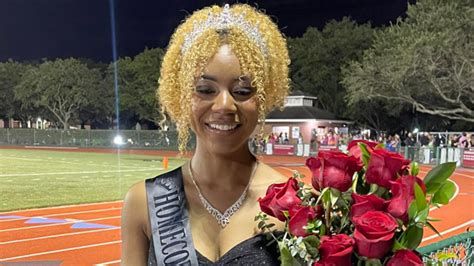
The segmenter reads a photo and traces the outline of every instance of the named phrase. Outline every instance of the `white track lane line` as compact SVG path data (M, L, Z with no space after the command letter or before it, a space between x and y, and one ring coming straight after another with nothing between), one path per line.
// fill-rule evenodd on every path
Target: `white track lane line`
M121 243L121 240L116 240L118 241L114 241L108 242L95 244L82 246L57 250L43 252L30 254L13 257L6 258L0 259L0 262L8 261L17 259L33 257L51 254L77 250L83 249L109 245Z
M162 170L165 168L142 168L140 169L133 169L123 170L103 171L89 171L69 172L60 172L44 173L40 173L20 174L1 174L0 177L13 177L18 176L16 177L29 176L35 176L54 175L58 175L79 174L86 174L107 173L113 173L130 172L141 171L145 171L154 170L152 171L158 170Z
M112 219L121 218L121 216L111 216L113 217L100 218L84 220L78 220L70 221L62 223L57 223L41 225L35 226L25 227L6 229L0 230L0 233L3 232L19 231L22 230L40 228L54 226L58 226L63 225L72 224L80 222L86 222L95 221Z
M94 265L96 266L108 265L113 264L119 263L122 261L120 260L114 260L116 261L112 261L96 264Z
M81 214L88 213L101 212L113 210L120 210L123 208L119 207L115 207L111 208L99 209L92 210L75 212L63 213L57 213L46 215L40 215L26 216L22 218L6 219L0 219L0 223L3 222L9 222L14 221L27 220L32 218L43 217L52 217L66 215Z
M77 232L54 235L50 235L41 237L31 238L16 240L8 241L4 242L0 242L0 249L2 245L5 245L17 243L26 242L38 240L42 240L46 239L55 238L59 237L76 235L83 234L92 233L96 233L106 231L119 230L120 228L121 227L118 227L114 228L110 228L95 230ZM2 247L5 248L7 247Z
M24 212L36 211L43 210L60 209L64 208L77 207L87 206L102 205L109 204L120 203L124 201L122 200L117 200L119 201L101 202L95 203L75 204L69 205L65 205L50 207L40 208L30 209L18 210L16 211L0 212L0 215L10 215L15 213Z
M474 224L474 219L471 220L467 222L457 226L444 231L440 232L440 235L443 235L451 232L466 226L472 224ZM434 238L439 237L436 233L433 235L422 239L422 242L430 240Z

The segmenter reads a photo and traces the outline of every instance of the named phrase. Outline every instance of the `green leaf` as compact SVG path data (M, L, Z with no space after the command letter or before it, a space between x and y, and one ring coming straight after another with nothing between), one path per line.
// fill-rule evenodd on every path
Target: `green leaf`
M404 247L396 238L392 247L392 252L394 252L398 250L405 249L407 248L405 247Z
M452 174L454 171L456 167L456 163L454 162L447 162L449 163L444 163L437 166L430 171L426 176L423 181L425 183L427 191L427 194L434 194L442 185Z
M413 176L417 176L419 173L419 164L416 162L412 162L410 168L410 174Z
M428 227L433 231L439 236L441 237L441 235L437 229L429 222L426 222L427 227Z
M352 187L351 185L352 191L357 192L356 187L357 189L357 184L359 179L359 175L356 171L353 176Z
M417 248L421 242L423 234L423 230L420 226L413 225L408 227L408 228L404 234L404 238L401 242L405 247L412 250Z
M432 222L437 222L442 220L440 219L433 218L431 217L427 217L427 221Z
M324 223L323 223L320 228L320 233L319 234L320 236L325 235L326 231L326 227Z
M417 210L417 206L416 201L412 201L409 206L408 211L409 220L412 221L416 214L418 209Z
M334 207L336 204L338 200L341 193L336 189L331 189L330 195L330 199L331 205L332 206Z
M295 261L296 262L292 256L288 248L282 243L284 242L279 242L280 255L281 265L284 266L291 266L295 265Z
M421 222L421 223L425 224L426 222L427 217L429 212L429 208L427 206L426 208L420 211L419 211L414 220L417 223Z
M424 193L420 186L415 182L414 186L414 190L415 200L417 205L417 209L419 210L422 210L426 208L427 204L426 198Z
M373 148L376 149L385 149L385 147L386 147L384 143L379 143Z
M312 235L311 235L304 238L303 242L305 246L307 251L312 257L316 257L318 255L319 251L318 249L319 245L319 240L316 236Z
M371 194L375 193L378 189L379 188L377 184L372 184L371 183L370 188L369 194Z
M363 164L367 167L369 162L370 156L370 154L365 144L361 142L359 142L358 145L361 151L362 155L361 157L362 157Z
M321 193L318 198L316 202L316 205L318 205L318 203L322 200L324 203L324 196L325 198L329 190L329 187L324 188L321 192Z
M442 185L434 195L432 199L433 204L434 203L443 204L448 204L450 200L454 195L456 188L455 183L450 180L445 181Z

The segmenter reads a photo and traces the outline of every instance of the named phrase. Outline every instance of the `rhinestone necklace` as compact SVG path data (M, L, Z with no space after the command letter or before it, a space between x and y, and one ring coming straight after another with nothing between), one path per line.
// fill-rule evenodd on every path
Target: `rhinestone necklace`
M248 189L256 171L258 164L257 160L253 169L248 183L246 187L240 196L235 203L234 203L227 209L222 213L211 204L204 196L201 192L195 180L191 166L191 160L189 163L189 168L190 176L194 185L195 186L202 204L209 213L216 219L218 224L223 228L224 228L229 224L230 218L235 212L237 212L245 200Z

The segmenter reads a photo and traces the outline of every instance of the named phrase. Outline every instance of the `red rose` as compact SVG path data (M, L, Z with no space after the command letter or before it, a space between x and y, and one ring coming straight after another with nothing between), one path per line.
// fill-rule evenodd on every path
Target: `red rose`
M354 236L357 251L360 256L364 256L368 258L373 258L380 259L389 251L392 245L394 237L394 233L398 225L395 219L389 214L379 211L369 211L359 217L354 222L355 227Z
M419 256L414 252L410 250L400 250L396 251L393 257L388 261L387 266L423 266L423 263Z
M331 151L319 151L317 158L311 157L307 159L306 164L312 172L312 185L317 190L327 187L335 188L342 192L346 191L351 187L353 174L361 169L362 165L355 157L347 155L341 152Z
M360 149L358 144L360 143L364 143L366 146L370 154L377 144L379 143L365 140L352 140L348 145L347 149L349 153L349 155L351 155L358 159L361 163L362 161L362 153Z
M289 210L290 217L289 224L288 223L290 233L295 236L301 236L303 237L309 235L304 226L307 226L308 222L314 220L318 217L321 217L324 211L321 206L295 206Z
M373 194L369 195L360 195L352 192L352 197L353 201L351 206L350 217L352 221L362 215L368 211L385 211L387 207L388 201L385 200Z
M265 213L269 215L277 218L281 221L285 221L286 219L282 211L288 211L292 206L297 205L301 203L301 199L297 196L297 192L299 188L297 180L291 177L286 183L272 184L267 190L266 197L258 199L261 210Z
M313 266L332 265L351 265L351 259L353 248L355 242L352 238L347 235L343 234L339 234L332 236L322 236L319 249L320 255L320 260L314 263Z
M404 157L397 153L387 151L383 149L376 149L372 151L367 170L366 177L367 183L374 184L390 189L391 185L390 182L396 179L398 173L407 168L410 162L409 160L405 160Z
M403 176L395 181L391 181L391 186L392 198L389 203L387 208L387 212L390 213L393 217L401 219L405 224L408 222L408 209L411 203L415 198L414 189L415 181L420 186L425 194L426 188L422 180L414 176L408 176Z

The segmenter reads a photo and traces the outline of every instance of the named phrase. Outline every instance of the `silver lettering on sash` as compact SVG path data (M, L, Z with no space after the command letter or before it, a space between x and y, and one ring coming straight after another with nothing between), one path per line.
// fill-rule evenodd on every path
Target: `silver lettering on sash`
M154 251L158 266L167 265L198 265L197 259L192 240L191 231L189 225L189 220L181 172L180 168L172 171L155 178L146 180L146 186L148 205L153 238Z

